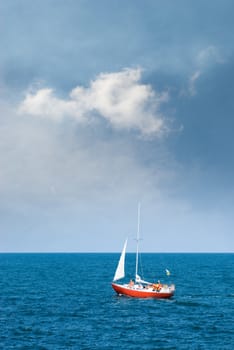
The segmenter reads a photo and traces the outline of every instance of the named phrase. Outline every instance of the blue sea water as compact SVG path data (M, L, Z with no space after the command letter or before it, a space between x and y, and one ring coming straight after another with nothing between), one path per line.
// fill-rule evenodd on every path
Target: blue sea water
M0 349L39 349L43 350L72 349L205 349L213 350L219 349L234 349L234 254L142 254L141 258L144 269L144 278L159 279L165 283L174 282L176 286L175 296L169 300L137 299L117 296L110 286L120 254L0 254ZM130 253L127 257L127 280L134 274L134 255ZM165 267L171 271L171 276L167 277L165 273Z

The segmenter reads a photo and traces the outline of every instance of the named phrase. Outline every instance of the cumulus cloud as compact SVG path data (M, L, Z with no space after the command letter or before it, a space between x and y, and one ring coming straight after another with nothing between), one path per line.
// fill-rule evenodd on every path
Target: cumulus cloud
M26 96L24 100L21 104L18 111L22 114L24 113L29 114L33 116L42 116L46 118L51 118L57 120L61 120L64 116L69 115L73 115L79 118L79 108L77 111L76 108L75 101L70 100L68 101L57 98L54 93L53 89L49 88L44 88L39 90L34 93L29 92Z
M28 210L32 207L37 208L42 203L44 208L72 205L77 202L89 206L92 201L112 202L114 197L116 201L137 200L143 196L151 196L157 183L166 180L166 171L161 169L162 164L161 155L156 155L159 169L156 174L154 169L144 167L137 152L132 145L132 138L110 139L102 140L97 133L90 135L88 130L81 129L74 131L73 124L69 124L64 132L63 124L57 123L49 123L36 118L18 118L13 112L8 115L8 119L3 126L0 116L0 188L1 199L0 204L17 210ZM140 140L141 148L146 146ZM159 194L155 189L155 196Z
M89 87L78 86L71 91L68 98L64 99L57 97L53 89L49 88L43 88L33 92L28 92L19 107L20 114L28 114L34 116L39 116L56 120L60 120L66 117L74 118L78 122L85 123L89 123L101 118L107 122L107 124L116 129L123 130L136 130L144 135L161 135L166 129L166 125L165 118L161 111L161 105L169 100L169 96L167 91L160 93L154 91L150 85L140 83L142 72L138 67L137 69L126 69L122 71L114 73L103 73L97 76L97 78L91 82Z
M159 183L164 182L166 177L165 172L161 167L163 162L157 152L154 158L159 158L157 164L160 169L156 172L151 166L146 167L135 147L137 143L139 148L145 147L149 144L140 140L132 143L132 135L124 135L127 137L102 139L98 133L90 133L88 128L74 128L74 123L67 123L65 130L64 123L53 123L37 118L31 118L15 115L14 108L3 108L0 101L0 239L2 250L40 250L64 250L80 249L85 251L91 249L106 249L95 244L91 248L90 237L97 235L102 242L110 242L113 222L118 220L115 214L117 206L119 218L123 217L130 208L134 209L139 199L146 201L152 197L156 203L162 203ZM129 222L121 227L131 232L131 220L127 218ZM117 229L118 222L113 229Z

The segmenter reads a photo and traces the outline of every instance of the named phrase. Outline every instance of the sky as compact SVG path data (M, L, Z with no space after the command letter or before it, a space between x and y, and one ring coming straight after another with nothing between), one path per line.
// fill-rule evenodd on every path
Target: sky
M143 252L233 252L234 238L234 44L233 1L147 0L98 0L1 0L0 5L0 252L119 252L126 237L129 236L129 250L134 252L137 227L137 206L141 202L140 247Z

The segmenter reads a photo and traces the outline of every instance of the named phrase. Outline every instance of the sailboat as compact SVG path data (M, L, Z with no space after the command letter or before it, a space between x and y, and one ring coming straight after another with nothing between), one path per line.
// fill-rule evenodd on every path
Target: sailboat
M165 284L161 284L159 280L157 283L145 281L141 278L138 273L138 265L139 247L139 243L140 237L139 239L140 217L140 203L138 206L138 222L137 237L136 262L135 279L130 281L128 284L120 284L115 282L125 277L125 259L127 244L127 238L124 244L123 248L116 271L112 283L112 287L118 295L122 295L130 297L141 298L152 298L163 299L170 298L174 295L175 289L175 285L173 284L169 285Z

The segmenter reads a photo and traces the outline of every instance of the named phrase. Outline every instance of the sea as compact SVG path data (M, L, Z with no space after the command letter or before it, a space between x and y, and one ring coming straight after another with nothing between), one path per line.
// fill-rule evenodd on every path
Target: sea
M140 272L143 278L164 283L175 283L176 289L174 297L168 300L140 299L118 296L110 286L119 258L119 254L113 253L14 253L1 253L0 258L0 349L45 350L74 349L104 349L204 349L209 350L234 349L234 254L205 254L173 253L163 254L144 253L140 255ZM135 254L126 254L126 281L135 276ZM171 272L170 276L166 275L165 268Z

